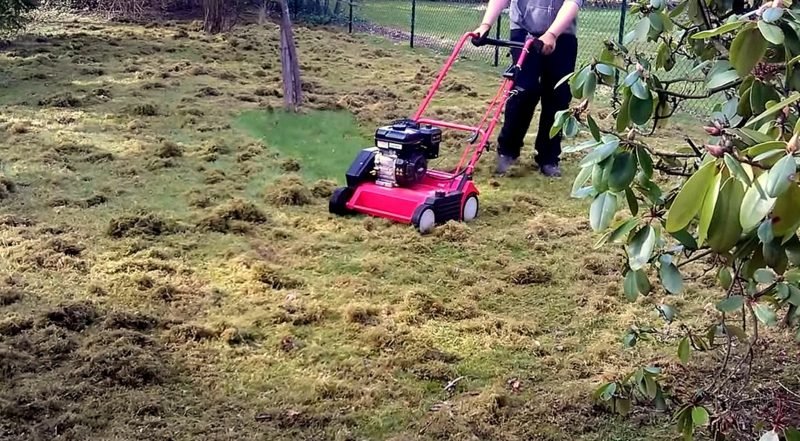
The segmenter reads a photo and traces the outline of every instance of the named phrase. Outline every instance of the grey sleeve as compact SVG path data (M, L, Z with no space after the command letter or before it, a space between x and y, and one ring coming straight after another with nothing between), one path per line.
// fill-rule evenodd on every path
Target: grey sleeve
M576 3L579 8L583 6L583 0L564 0L566 1L570 1Z

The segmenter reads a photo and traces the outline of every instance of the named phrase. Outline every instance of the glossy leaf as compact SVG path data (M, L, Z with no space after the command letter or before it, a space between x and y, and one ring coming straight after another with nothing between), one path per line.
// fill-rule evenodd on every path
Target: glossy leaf
M757 117L749 121L747 124L748 127L754 127L758 123L772 116L781 111L785 108L799 101L800 101L800 92L794 92L794 93L780 102L775 104L771 106Z
M617 196L613 193L605 192L597 196L591 206L590 211L590 222L591 226L594 231L603 231L607 229L612 221L615 214L618 208Z
M636 271L628 271L624 279L623 284L623 289L625 296L628 301L632 303L636 301L640 293L637 278Z
M766 269L760 269L755 272L754 278L755 278L756 282L763 284L770 284L775 282L776 280L775 274L771 271Z
M722 174L718 173L713 177L711 185L708 188L704 196L702 206L700 212L700 217L698 227L698 244L701 248L705 243L715 210L717 204L717 200L720 192Z
M732 84L737 81L740 77L736 70L730 70L722 72L716 73L712 76L709 76L707 83L707 87L712 90L721 89Z
M730 289L733 283L732 275L728 267L721 267L718 272L717 277L721 287L726 290Z
M690 38L695 39L706 39L728 33L739 28L746 23L742 21L736 21L729 23L727 23L714 29L698 32L692 35Z
M621 191L629 186L633 181L636 174L636 165L634 155L626 151L615 156L613 165L611 166L608 183L609 188L614 191Z
M775 430L769 430L771 431L765 433L760 437L759 441L780 441L780 438L778 434Z
M708 412L705 408L700 406L697 406L692 408L692 420L695 426L704 426L708 424L709 420L709 416Z
M703 200L697 196L704 195L715 178L716 172L716 166L714 162L708 162L690 177L683 186L669 209L667 216L666 228L668 232L675 232L681 230L688 225L701 209Z
M635 271L643 269L648 263L652 256L656 241L656 232L650 225L646 225L634 235L628 247L629 263L630 268Z
M583 85L583 97L591 101L593 100L598 80L597 76L594 72L590 72L587 77Z
M620 142L618 138L613 138L600 145L587 155L580 163L580 167L584 167L589 165L596 164L604 160L613 154L615 150L619 147Z
M737 34L732 43L730 49L730 61L737 73L741 76L745 76L749 74L764 55L767 49L767 42L764 38L759 30L751 27L743 30Z
M769 7L762 13L762 21L769 23L773 23L780 19L783 15L783 8Z
M769 177L766 182L764 189L769 197L776 198L786 192L790 186L794 181L794 177L797 167L794 157L790 155L786 155L773 166L769 173Z
M784 43L785 37L784 33L781 28L775 25L768 23L764 21L758 21L758 27L764 39L773 44L777 45L781 45Z
M629 114L631 122L637 125L645 125L650 119L653 113L654 108L652 96L648 90L647 92L648 98L642 99L635 95L630 98Z
M676 311L672 306L666 305L659 305L657 308L664 319L669 323L673 322L676 316Z
M708 228L707 243L712 250L718 253L726 253L732 249L740 240L742 233L742 228L739 216L745 192L743 184L738 180L729 178L720 189L711 223Z
M679 294L683 289L683 277L678 268L672 263L664 265L662 263L660 270L660 275L663 287L671 294Z
M777 325L777 316L774 310L767 305L761 303L757 303L752 306L755 314L759 321L770 327Z
M638 225L639 219L632 217L619 225L613 230L608 239L609 243L614 243L618 242L622 240L626 240L629 235L636 227Z
M750 177L746 172L740 163L728 153L724 153L724 161L727 167L730 172L734 177L742 182L745 186L749 187L752 183Z
M744 233L749 232L756 228L772 209L775 203L775 198L766 197L762 196L758 189L758 185L764 186L769 175L768 173L764 173L756 179L756 183L747 190L742 201L740 212L740 222Z
M599 128L596 122L592 116L591 115L587 115L587 124L593 137L596 141L600 141L601 139L601 133Z
M690 357L691 351L690 343L688 337L684 337L679 343L678 352L678 356L681 362L684 364L688 363Z
M587 182L591 175L592 171L592 167L585 167L580 170L573 184L572 191L571 193L572 197L576 197L576 194L581 187Z
M639 203L636 197L631 188L626 188L625 191L626 200L628 204L630 212L633 216L637 216L639 211Z
M740 311L744 304L744 297L739 295L735 295L723 300L716 305L716 308L720 311L724 313L731 313L735 312Z

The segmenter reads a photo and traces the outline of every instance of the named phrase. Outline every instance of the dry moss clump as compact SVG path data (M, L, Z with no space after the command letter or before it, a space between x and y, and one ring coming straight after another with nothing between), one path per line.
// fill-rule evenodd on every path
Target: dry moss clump
M82 106L83 104L82 100L72 95L72 94L68 92L50 96L50 97L43 98L38 101L38 105L42 107L71 108L77 108Z
M235 229L238 230L245 227L236 223L259 224L267 222L268 218L259 208L252 203L239 199L234 200L216 209L214 213L204 219L198 224L198 228L208 231L213 231L223 233L229 232Z
M22 300L25 295L23 291L13 288L7 288L3 289L0 289L0 306L5 306L13 304L18 302Z
M289 175L277 180L267 188L265 193L267 200L276 205L283 206L300 206L309 204L312 200L312 193L304 184L302 179L296 175Z
M368 326L373 326L379 324L380 320L380 309L372 305L360 304L352 304L345 307L344 315L349 323L353 323Z
M12 193L16 193L16 187L15 183L8 178L0 175L0 200L6 199L10 197Z
M163 141L157 150L156 155L160 158L177 158L183 156L183 148L175 142L169 141Z
M159 110L157 106L153 104L149 103L145 103L143 104L138 104L130 108L130 113L137 116L143 116L147 117L155 116L159 115Z
M60 306L56 309L51 311L46 314L46 318L48 322L56 326L72 331L81 331L95 322L98 316L96 308L91 303L85 302L78 302Z
M280 266L271 265L263 263L258 263L253 269L255 279L259 282L274 290L285 290L296 289L303 286L303 282L285 274Z
M510 276L509 281L517 285L524 285L545 284L551 282L553 278L553 275L551 271L545 267L537 265L528 265L514 270Z
M152 213L141 213L131 216L126 216L114 219L110 222L107 230L107 234L114 238L132 237L141 236L158 236L176 231L176 226L169 222Z
M311 192L314 197L321 198L329 198L333 193L337 186L336 182L331 180L324 179L316 181L311 189Z
M301 169L301 165L298 160L293 158L285 159L281 164L281 169L286 172L291 173L299 172Z

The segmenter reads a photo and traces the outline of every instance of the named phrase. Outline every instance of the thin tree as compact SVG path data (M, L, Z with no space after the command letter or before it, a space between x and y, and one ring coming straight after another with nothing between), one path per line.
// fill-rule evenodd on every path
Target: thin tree
M290 111L298 111L302 101L302 90L301 85L300 70L293 33L288 4L287 0L280 0L281 8L280 33L282 74L284 87L284 104L286 109Z

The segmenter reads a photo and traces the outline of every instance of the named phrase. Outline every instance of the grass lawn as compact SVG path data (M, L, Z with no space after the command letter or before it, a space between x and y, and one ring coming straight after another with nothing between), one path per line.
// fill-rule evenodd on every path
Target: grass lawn
M449 224L424 237L410 227L362 217L338 218L327 214L327 195L377 125L411 114L443 60L369 37L297 26L306 102L303 115L282 114L277 26L238 26L230 35L206 36L196 24L182 22L148 26L65 19L43 24L0 51L1 131L0 254L0 439L245 440L664 440L676 438L664 427L667 417L646 412L620 420L591 405L590 394L599 383L624 375L633 364L655 363L670 371L680 370L675 355L647 342L625 351L620 341L628 325L666 327L654 306L663 303L682 306L688 317L697 316L712 295L702 286L689 286L685 297L656 294L628 305L620 289L623 254L613 250L593 250L586 205L568 198L576 168L573 158L565 158L565 179L546 180L524 165L509 178L493 179L491 155L481 163L476 178L482 192L482 216L472 225ZM439 116L468 122L477 118L494 89L483 71L458 68L431 111ZM702 139L692 126L675 125L653 143L662 150L674 147L686 133ZM447 135L443 153L453 155L463 138Z

